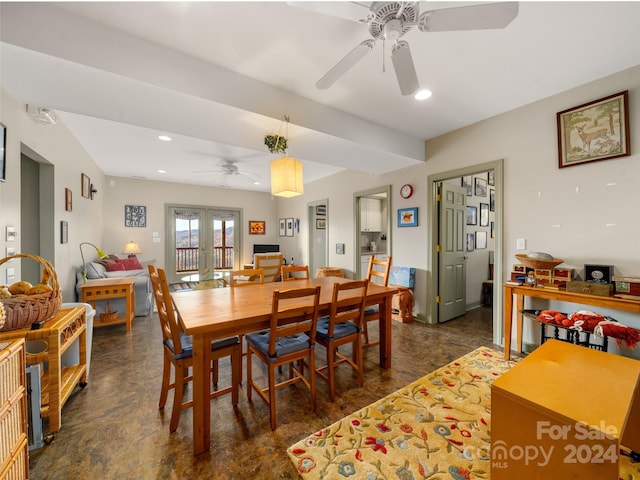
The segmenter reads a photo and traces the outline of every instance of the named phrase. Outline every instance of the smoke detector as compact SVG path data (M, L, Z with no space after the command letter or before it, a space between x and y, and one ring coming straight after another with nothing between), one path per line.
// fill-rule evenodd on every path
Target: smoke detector
M54 111L47 108L27 104L26 108L27 112L37 123L45 125L56 124L57 118Z

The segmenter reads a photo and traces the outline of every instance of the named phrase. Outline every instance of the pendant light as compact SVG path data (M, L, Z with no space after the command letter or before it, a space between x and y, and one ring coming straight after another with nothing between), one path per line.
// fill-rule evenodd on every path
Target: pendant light
M302 162L287 155L286 147L286 143L288 139L288 127L289 117L285 115L284 120L285 127L284 146L279 148L277 141L275 148L271 149L272 153L279 152L284 153L284 156L274 160L271 163L271 191L272 195L288 198L303 194L304 190L303 185L303 167Z

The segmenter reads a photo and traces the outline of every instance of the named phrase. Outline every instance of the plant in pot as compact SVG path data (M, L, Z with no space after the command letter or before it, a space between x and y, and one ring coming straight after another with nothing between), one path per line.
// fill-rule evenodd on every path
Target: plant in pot
M287 145L287 139L285 136L269 134L264 137L264 142L267 147L271 153L286 153Z

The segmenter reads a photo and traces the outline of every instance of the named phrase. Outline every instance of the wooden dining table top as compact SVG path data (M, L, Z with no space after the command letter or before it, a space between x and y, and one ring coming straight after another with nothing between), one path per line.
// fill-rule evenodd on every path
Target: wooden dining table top
M335 282L343 283L351 280L338 277L323 277L321 278L303 279L284 282L273 282L233 288L215 288L172 293L182 327L188 335L197 335L206 334L214 338L221 338L226 336L250 333L269 326L271 316L273 291L320 285L321 289L320 304L320 314L328 314L332 298L333 286ZM398 289L394 287L387 287L371 282L367 291L367 304L377 304L385 297L390 298Z

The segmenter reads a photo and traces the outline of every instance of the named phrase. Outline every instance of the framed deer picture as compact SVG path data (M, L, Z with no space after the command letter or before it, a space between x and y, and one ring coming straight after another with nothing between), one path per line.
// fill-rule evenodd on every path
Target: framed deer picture
M630 156L630 133L628 107L628 90L584 104L557 113L558 148L559 156L559 168L625 156Z

